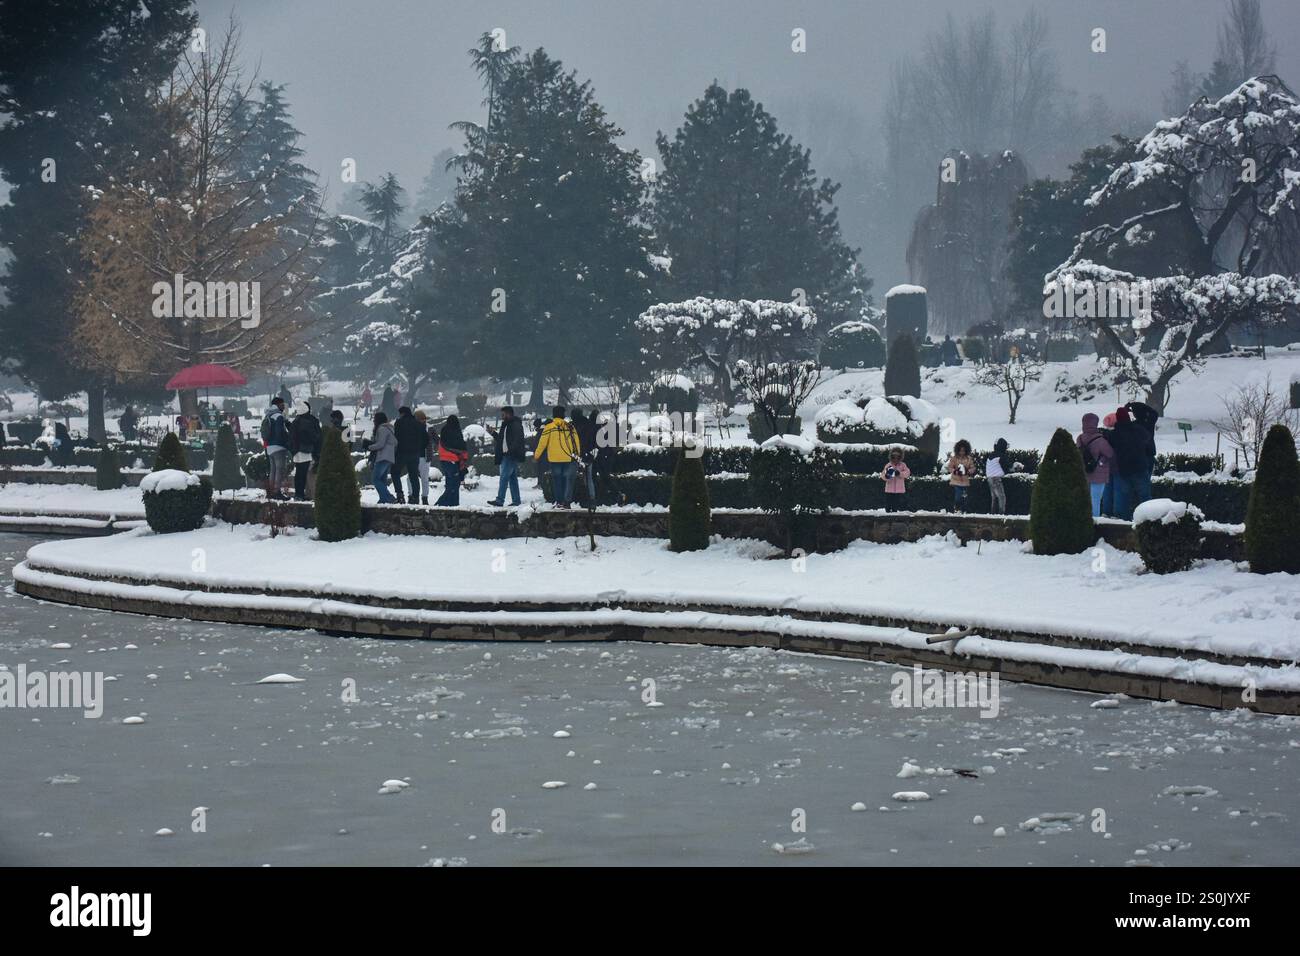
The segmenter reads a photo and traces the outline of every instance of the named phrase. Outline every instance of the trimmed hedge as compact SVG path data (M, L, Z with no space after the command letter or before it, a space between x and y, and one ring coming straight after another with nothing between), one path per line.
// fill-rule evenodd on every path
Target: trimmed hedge
M150 471L172 470L190 471L188 459L184 448L174 432L168 432L159 444L156 455Z
M119 457L113 447L105 447L99 455L96 467L96 490L115 490L123 487L125 483L121 473Z
M1203 476L1211 474L1221 469L1223 465L1223 458L1208 454L1162 453L1156 456L1154 468L1154 474L1158 475L1173 472L1191 472Z
M813 550L816 545L806 540L809 529L808 516L829 511L841 475L839 457L823 447L817 446L809 456L787 447L760 449L753 457L747 480L755 503L761 510L774 515L782 522L786 555L808 543L806 550Z
M1080 451L1071 434L1059 427L1053 435L1035 481L1030 510L1030 535L1035 555L1077 554L1092 546L1098 538L1092 515L1090 494Z
M1146 521L1135 525L1134 529L1140 555L1147 569L1158 574L1174 573L1190 569L1199 555L1202 534L1199 520L1189 508L1178 520L1167 523L1163 521Z
M324 429L324 440L316 479L314 511L315 523L320 540L329 542L346 540L360 535L362 517L359 488L354 464L348 450L344 447L339 429L329 426Z
M18 446L0 449L0 465L9 466L24 466L41 467L49 457L49 453L45 449Z
M241 489L246 485L239 461L233 430L228 424L224 424L218 429L212 476L215 491Z
M142 495L148 526L157 533L175 533L195 530L201 527L210 507L213 495L212 483L206 476L202 476L198 484L185 488L146 493Z
M675 552L703 550L709 546L711 527L711 514L709 494L701 457L688 457L683 450L679 450L673 478L669 511L669 548Z
M1258 573L1284 572L1293 574L1300 573L1300 469L1294 436L1284 425L1276 424L1269 429L1261 450L1256 477L1249 502L1245 533L1246 552L1251 571Z

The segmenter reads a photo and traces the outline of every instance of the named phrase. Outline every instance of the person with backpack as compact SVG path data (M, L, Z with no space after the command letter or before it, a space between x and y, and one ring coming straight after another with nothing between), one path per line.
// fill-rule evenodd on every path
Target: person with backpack
M985 463L986 478L989 485L992 513L1006 515L1007 502L1004 484L1004 477L1011 472L1013 468L1008 451L1008 441L1004 438L999 438L995 443L993 451L988 457Z
M299 501L308 500L308 484L309 472L314 472L319 462L323 435L319 419L312 415L309 403L303 399L295 402L295 416L290 426L290 435L294 472L294 498Z
M946 469L949 475L949 482L953 492L953 500L952 511L965 514L968 510L968 497L971 479L976 474L976 468L972 453L972 449L969 441L962 439L957 441L946 465Z
M372 462L372 480L378 494L380 503L392 503L398 501L388 487L390 473L395 457L397 442L392 427L388 422L388 417L383 411L375 413L373 420L374 425L371 442L367 446Z
M903 450L894 447L889 453L889 459L882 472L885 483L885 512L898 512L906 510L906 480L911 477L910 469L903 459Z
M292 442L288 425L284 417L284 400L278 396L273 399L270 408L261 425L261 437L265 447L269 466L267 495L269 499L283 499L282 489L287 479L289 451Z
M440 431L438 452L440 465L444 478L444 490L434 505L455 507L459 505L459 488L467 466L469 455L458 416L450 415Z
M512 507L518 507L521 503L518 475L519 467L527 455L522 421L515 416L513 406L502 406L500 428L487 427L494 440L494 457L499 469L499 481L497 495L489 504L503 508L506 492L510 493Z
M398 417L393 427L397 443L393 472L396 488L396 495L399 502L404 500L401 485L401 476L406 475L410 502L414 504L421 499L420 470L419 463L425 452L428 441L427 428L414 416L410 407L403 405L398 409Z
M554 406L552 419L542 427L534 456L535 460L548 462L552 479L554 503L557 508L568 509L572 500L573 482L581 452L581 444L573 425L565 420L566 410L565 406Z
M1093 517L1101 516L1103 512L1103 501L1106 489L1111 479L1111 470L1115 457L1115 452L1106 436L1099 428L1099 419L1096 414L1088 413L1082 417L1082 431L1076 438L1076 443L1080 450L1090 491Z
M1142 494L1144 479L1149 475L1155 455L1154 439L1150 432L1132 419L1127 406L1116 410L1116 424L1108 440L1114 452L1114 465L1112 475L1114 486L1114 516L1126 520L1132 520L1134 508L1147 499ZM1149 479L1145 483L1149 489Z

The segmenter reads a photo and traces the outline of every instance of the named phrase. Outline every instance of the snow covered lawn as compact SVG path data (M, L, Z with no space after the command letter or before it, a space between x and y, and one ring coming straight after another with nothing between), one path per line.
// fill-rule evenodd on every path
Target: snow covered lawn
M9 483L0 486L0 514L34 513L53 514L112 514L122 517L144 517L144 510L140 489L135 486L108 491L99 491L91 484L68 484L64 485Z
M576 597L797 608L897 615L978 627L1039 630L1217 652L1292 660L1300 655L1300 581L1288 575L1252 575L1227 562L1202 562L1192 571L1164 576L1144 573L1138 556L1104 546L1077 556L1038 557L1013 542L963 547L953 538L932 537L913 544L878 545L861 541L838 553L786 561L764 542L718 540L705 552L673 554L659 540L600 538L594 554L584 539L517 539L491 540L371 535L345 543L323 544L305 530L269 539L266 527L221 525L185 534L155 535L144 529L98 539L47 542L33 547L29 556L81 573L104 574L119 572L151 575L165 581L303 589L319 594L362 593L379 596L571 601ZM201 548L206 571L190 571Z

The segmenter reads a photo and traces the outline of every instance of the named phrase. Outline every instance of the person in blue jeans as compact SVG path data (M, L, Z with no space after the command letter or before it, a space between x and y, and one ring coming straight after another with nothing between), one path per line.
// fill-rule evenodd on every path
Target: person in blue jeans
M373 455L372 479L378 494L380 503L395 503L396 499L389 489L389 476L395 460L397 441L392 428L385 413L379 412L374 415L374 432L368 448Z
M556 406L553 411L553 419L542 428L534 455L536 460L549 462L555 507L566 510L571 506L574 478L581 453L581 446L575 427L565 419L565 406Z
M521 420L516 417L512 407L504 406L501 410L500 428L488 428L494 439L494 457L499 468L499 483L496 497L488 503L498 508L504 506L505 496L509 490L512 506L519 506L521 502L518 478L519 467L526 455L525 439Z

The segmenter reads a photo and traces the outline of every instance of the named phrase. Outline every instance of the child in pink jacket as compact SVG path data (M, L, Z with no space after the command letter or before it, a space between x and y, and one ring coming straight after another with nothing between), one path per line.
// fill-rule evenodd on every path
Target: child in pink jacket
M911 475L910 469L903 460L903 452L899 449L891 449L888 463L881 472L885 480L885 499L887 512L905 511L906 495L906 481Z

